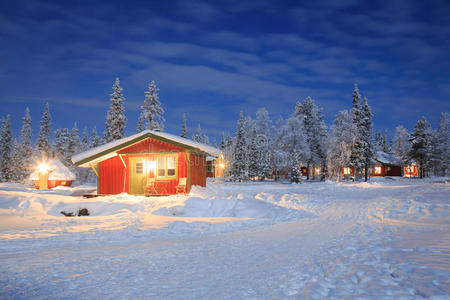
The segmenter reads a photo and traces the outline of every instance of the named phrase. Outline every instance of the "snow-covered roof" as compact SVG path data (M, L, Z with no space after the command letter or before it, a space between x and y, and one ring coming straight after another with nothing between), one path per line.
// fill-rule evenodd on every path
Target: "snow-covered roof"
M59 160L54 159L46 162L47 166L48 164L49 173L50 171L48 180L74 180L77 178L76 177L66 166L62 164ZM39 171L37 168L30 176L30 180L39 180Z
M116 151L139 142L148 137L169 142L167 143L173 142L177 144L181 144L182 146L206 153L207 155L217 157L220 155L221 151L214 147L201 143L196 142L185 138L168 133L150 130L146 130L131 136L116 140L81 153L72 156L72 162L77 165L82 166L87 166L85 161L94 162L98 162L107 159L116 155Z
M401 159L395 155L393 154L387 153L383 151L377 151L375 154L375 160L383 164L398 165L402 165L403 163Z

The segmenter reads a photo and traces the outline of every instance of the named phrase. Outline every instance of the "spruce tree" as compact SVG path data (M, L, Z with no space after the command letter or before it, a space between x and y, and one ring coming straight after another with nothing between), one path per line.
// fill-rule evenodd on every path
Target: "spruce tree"
M1 163L2 181L10 181L12 177L11 170L11 151L12 137L10 121L10 115L7 115L7 119L2 119L1 133L0 156Z
M33 153L32 144L32 136L31 119L28 106L25 111L25 115L23 119L20 137L20 152L22 171L22 178L26 178L30 175L33 161L32 160Z
M383 151L387 153L389 153L389 149L388 134L388 129L386 128L384 133L383 142Z
M372 127L372 115L370 106L368 104L367 98L364 98L363 103L361 110L361 118L362 116L361 123L362 126L361 131L361 140L363 143L364 167L365 183L368 179L368 172L370 165L371 167L371 162L374 156L372 141L373 130Z
M141 110L140 116L139 114L138 122L136 128L136 132L139 133L145 130L145 117L143 112Z
M79 131L77 127L77 123L75 122L73 127L70 132L66 156L66 161L68 166L71 166L72 164L71 158L72 156L80 151L81 145L79 134Z
M265 108L259 108L256 113L256 118L254 126L254 130L252 144L252 149L253 153L256 157L257 162L256 167L256 176L261 180L268 176L270 171L270 150L269 146L270 142L269 128L270 124L270 120L268 112Z
M352 114L345 110L338 113L330 129L326 143L327 147L327 161L329 174L333 179L341 180L341 169L344 167L349 166L352 150L356 137L356 127L354 123Z
M89 140L88 131L87 127L84 127L83 134L82 136L80 149L81 151L85 151L89 149Z
M51 148L50 143L51 121L51 117L49 109L49 105L50 104L46 103L45 109L40 122L40 129L37 142L37 148L40 156L44 158L48 158L50 156Z
M374 149L378 152L379 151L383 151L384 147L383 146L383 136L381 132L379 130L376 134L375 141Z
M436 134L436 145L435 150L438 168L438 176L445 176L449 174L450 166L450 116L448 113L441 113L440 117L439 124Z
M409 156L411 148L410 137L408 132L407 129L400 125L396 127L395 131L393 147L393 153L402 160L405 165L409 163L410 156L409 158Z
M354 124L356 128L355 140L352 148L352 152L350 158L350 165L354 170L355 179L363 165L364 155L364 147L363 143L361 139L362 121L360 102L361 97L358 89L357 84L355 84L354 91L352 95L353 99L352 107L351 112Z
M187 130L186 119L186 115L184 112L182 115L182 123L181 134L180 136L184 138L187 138Z
M123 138L124 134L124 130L126 125L126 118L124 112L124 107L123 103L125 99L122 93L122 89L119 84L120 84L119 78L116 78L115 82L113 85L113 92L110 99L110 107L106 117L104 137L105 142L111 142L111 141Z
M231 170L231 174L232 180L237 181L245 181L248 177L248 170L246 154L247 154L244 125L244 118L243 113L241 110L237 124L236 134L235 138L234 157Z
M96 126L94 126L91 133L90 141L89 146L90 148L94 148L100 146L101 144L101 140L97 133Z
M431 151L431 142L430 137L432 133L431 127L424 117L418 120L415 126L413 131L410 136L411 148L410 153L410 157L415 160L419 167L419 174L420 178L425 177L426 170L428 165Z
M196 133L192 136L192 140L193 140L199 143L203 143L203 138L201 128L199 123L196 131Z
M158 131L164 131L164 122L165 120L163 116L164 110L159 100L159 90L156 86L155 81L151 81L147 91L145 93L145 97L144 104L141 108L141 114L145 121L145 129L153 130Z
M223 131L222 132L220 145L220 149L223 150L225 149L225 145L226 143L225 139L225 135Z
M14 182L23 182L25 178L25 174L24 169L22 165L22 160L21 155L22 155L20 146L16 139L14 139L10 165L10 176L9 181Z
M68 128L58 128L55 132L54 152L56 157L64 164L67 166L68 165L68 159L67 159L70 136L70 133L68 129Z

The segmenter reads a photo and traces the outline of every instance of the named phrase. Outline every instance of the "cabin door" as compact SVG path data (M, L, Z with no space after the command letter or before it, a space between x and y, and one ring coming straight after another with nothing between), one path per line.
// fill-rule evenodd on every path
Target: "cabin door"
M147 181L147 175L145 171L145 166L144 159L135 157L137 158L129 158L130 163L129 184L129 194L133 194L135 195L140 194L144 194L144 186L146 185Z

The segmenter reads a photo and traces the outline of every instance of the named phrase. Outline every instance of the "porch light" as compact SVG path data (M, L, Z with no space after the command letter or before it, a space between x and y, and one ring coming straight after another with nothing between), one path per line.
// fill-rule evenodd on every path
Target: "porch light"
M49 169L49 167L47 163L43 162L39 164L37 168L38 168L38 169L41 174L45 174L48 173Z
M221 169L224 169L225 167L224 163L220 163L219 166Z

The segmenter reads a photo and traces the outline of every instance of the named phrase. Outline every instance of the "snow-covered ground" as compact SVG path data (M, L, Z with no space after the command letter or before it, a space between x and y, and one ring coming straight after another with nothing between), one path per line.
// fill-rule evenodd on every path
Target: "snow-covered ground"
M419 180L378 178L368 183L343 183L319 182L296 185L285 183L235 183L209 182L207 188L194 188L189 196L137 197L124 194L86 199L80 195L94 191L95 187L58 188L50 191L37 191L21 185L0 184L0 298L34 299L51 298L106 299L160 298L165 299L251 299L396 298L412 299L432 296L437 299L450 298L450 183L442 179ZM81 217L64 217L60 212L75 212L86 207L92 215Z

